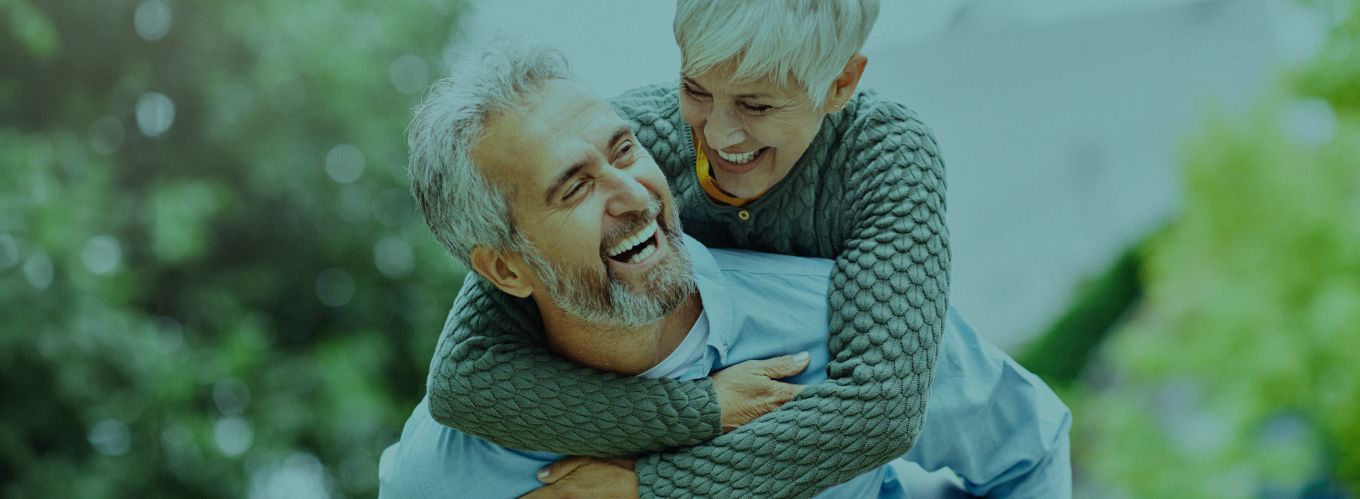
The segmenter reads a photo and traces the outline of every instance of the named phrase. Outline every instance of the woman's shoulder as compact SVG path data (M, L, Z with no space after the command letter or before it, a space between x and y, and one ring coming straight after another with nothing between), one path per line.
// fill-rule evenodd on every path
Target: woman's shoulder
M609 99L609 103L625 118L635 120L641 117L648 116L669 117L669 115L678 113L678 82L671 81L642 86L626 91L619 95Z
M861 88L852 98L845 108L846 120L843 126L846 134L853 134L859 138L880 138L886 135L896 135L904 133L933 137L933 132L917 111L900 102L885 98L872 88ZM846 136L852 140L857 137Z
M879 174L894 170L929 168L939 166L939 148L933 131L915 110L899 102L885 98L873 89L861 89L846 106L839 128L841 146L846 154L842 157L847 173L858 176Z

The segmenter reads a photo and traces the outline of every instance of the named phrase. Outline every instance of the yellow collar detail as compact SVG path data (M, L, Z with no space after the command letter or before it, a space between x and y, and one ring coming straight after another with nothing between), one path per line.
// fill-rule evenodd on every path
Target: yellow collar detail
M709 197L721 203L737 207L745 206L758 198L740 198L724 191L716 182L712 175L711 167L701 142L695 133L694 140L696 156L696 175L701 186Z

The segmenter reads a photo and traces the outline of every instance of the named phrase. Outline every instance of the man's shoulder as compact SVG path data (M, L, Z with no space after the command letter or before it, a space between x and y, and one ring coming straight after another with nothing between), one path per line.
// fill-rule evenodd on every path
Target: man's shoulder
M535 470L562 457L551 453L525 451L499 446L482 439L439 424L429 414L428 399L424 399L413 411L404 428L399 441L386 449L381 455L379 465L380 497L456 497L466 493L478 497L487 497L498 494L516 497L540 486L532 476Z
M759 252L739 249L717 248L709 249L719 270L726 275L762 275L815 278L824 281L828 278L835 262L828 259Z

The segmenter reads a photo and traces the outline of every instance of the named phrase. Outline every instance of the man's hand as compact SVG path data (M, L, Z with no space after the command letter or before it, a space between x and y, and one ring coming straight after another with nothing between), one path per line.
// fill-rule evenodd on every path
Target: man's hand
M638 488L635 470L635 461L631 459L603 459L587 457L571 457L557 462L539 471L538 479L546 485L524 496L526 499L566 498L624 498L633 499L638 497Z
M740 363L711 375L720 407L723 432L732 430L778 408L798 395L807 386L776 381L802 372L807 366L810 358L806 352L798 354L760 360L752 360Z

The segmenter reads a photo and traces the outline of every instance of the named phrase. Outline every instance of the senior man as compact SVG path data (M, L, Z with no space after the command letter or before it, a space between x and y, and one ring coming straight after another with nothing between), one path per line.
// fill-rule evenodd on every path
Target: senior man
M792 361L808 368L791 380L802 383L822 382L828 361L826 292L832 261L709 248L682 234L676 208L661 170L636 142L628 123L572 79L561 56L547 49L495 46L454 71L458 78L437 83L417 112L412 128L412 141L431 140L452 154L439 162L412 162L413 187L429 222L443 218L433 214L462 213L466 221L454 228L431 222L431 229L454 256L503 292L526 300L527 316L502 319L540 321L545 348L576 363L622 375L696 379L744 361L802 351L807 354ZM941 344L925 425L915 446L903 459L928 470L950 469L971 494L1001 497L1070 497L1069 411L1043 383L977 336L952 309ZM383 452L379 471L383 497L513 497L523 495L636 496L636 479L628 460L575 459L557 471L546 488L537 478L539 471L567 457L546 452L503 447L434 422L423 400L406 424L399 442ZM905 497L893 465L886 465L822 491L820 497ZM459 130L438 129L439 123L459 123ZM771 370L795 372L799 369L770 365ZM857 452L853 442L843 452ZM818 439L814 432L798 438Z

